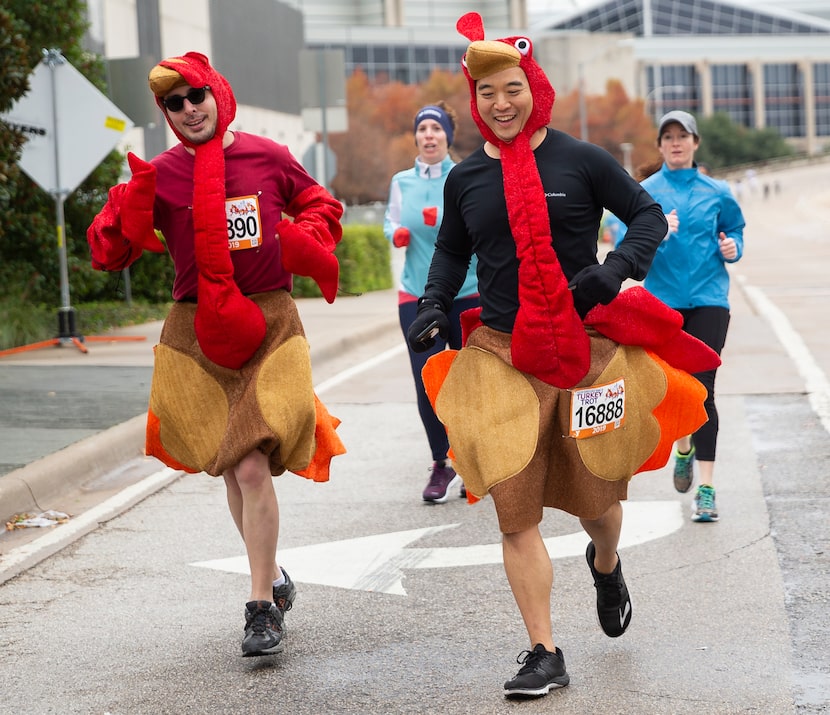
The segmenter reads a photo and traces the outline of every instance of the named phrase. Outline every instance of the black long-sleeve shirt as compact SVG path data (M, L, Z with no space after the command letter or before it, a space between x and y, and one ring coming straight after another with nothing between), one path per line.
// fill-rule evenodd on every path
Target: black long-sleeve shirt
M569 280L581 269L597 262L597 247L599 227L604 207L609 209L629 226L626 239L614 253L624 258L630 267L629 277L640 280L645 276L658 246L667 232L667 224L662 209L606 150L549 128L546 137L534 153L546 197L553 246L565 276ZM482 323L497 330L511 333L518 308L518 262L515 243L509 225L500 160L489 157L482 147L452 169L444 188L444 215L424 294L448 308L462 284L472 253L477 256Z

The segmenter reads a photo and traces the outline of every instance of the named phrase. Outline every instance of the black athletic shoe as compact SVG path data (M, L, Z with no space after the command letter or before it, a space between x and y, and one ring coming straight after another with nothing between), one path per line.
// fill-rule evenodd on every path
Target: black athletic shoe
M243 657L270 655L282 652L284 648L282 641L282 615L274 604L268 601L252 601L246 603L245 614L246 621L245 634L242 643Z
M281 572L285 578L285 583L279 586L273 587L273 601L281 615L280 622L282 626L282 618L287 611L291 610L296 596L296 587L284 569L280 567Z
M506 697L519 698L541 697L547 694L550 690L566 686L569 682L569 677L566 671L562 651L558 648L553 652L547 651L542 644L537 644L532 651L525 650L520 653L516 661L522 665L515 678L504 683L504 693Z
M596 551L593 542L589 542L586 552L586 558L592 574L597 594L597 613L599 622L605 634L611 637L619 637L625 632L631 620L632 608L628 590L623 577L619 557L617 565L612 573L606 574L599 573L595 568L594 561Z

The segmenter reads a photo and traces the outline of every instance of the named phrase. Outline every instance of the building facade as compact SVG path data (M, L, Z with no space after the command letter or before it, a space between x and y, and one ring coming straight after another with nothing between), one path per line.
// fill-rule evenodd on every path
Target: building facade
M749 128L772 128L810 155L825 150L830 143L830 20L764 5L722 0L614 0L595 4L549 24L544 32L628 33L636 67L635 85L637 96L649 99L649 109L658 117L664 108L682 109L704 117L720 111L729 115L733 121Z
M152 60L194 49L206 52L231 80L240 103L236 128L264 134L287 145L299 157L314 141L314 134L303 126L299 104L299 48L343 51L346 77L360 67L371 79L421 83L437 68L455 72L468 42L455 31L456 19L470 10L481 13L488 38L527 34L534 42L537 57L560 94L577 88L588 94L602 94L609 79L619 79L630 96L642 98L655 118L669 108L680 108L705 117L721 111L748 128L774 128L796 147L814 155L830 146L830 20L820 16L822 9L830 16L830 2L795 0L787 6L810 7L815 14L793 12L766 0L529 0L538 8L543 1L558 8L549 21L537 12L531 27L526 0L234 0L88 0L91 46L109 58L141 57ZM165 129L144 127L144 136L137 136L134 146Z
M680 108L705 117L721 111L748 128L774 128L799 149L815 154L830 144L830 21L820 16L822 8L830 15L829 3L803 1L792 5L811 6L816 15L780 9L781 3L728 0L606 0L602 2L557 2L558 11L549 22L538 11L529 29L527 3L504 0L476 2L429 0L284 0L304 13L307 44L312 47L343 49L347 74L360 67L372 78L414 83L425 80L434 68L456 71L467 43L455 30L455 20L473 9L482 15L488 37L526 34L535 42L537 57L560 93L579 88L590 94L602 93L608 79L619 79L630 95L646 100L649 112L658 117L665 108Z

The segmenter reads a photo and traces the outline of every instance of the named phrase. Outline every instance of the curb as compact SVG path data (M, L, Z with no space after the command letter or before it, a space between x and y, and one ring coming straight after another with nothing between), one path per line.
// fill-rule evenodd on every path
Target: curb
M71 489L104 475L126 461L143 456L146 415L141 414L125 422L86 438L0 477L0 500L4 520L17 513L44 510L43 506Z
M330 341L317 349L312 349L310 354L312 365L326 362L343 355L347 351L381 335L388 331L400 331L400 325L396 313L394 319L384 320L370 326L364 327L352 332L346 337Z
M42 511L66 492L104 475L131 459L144 457L146 412L136 417L78 441L54 453L41 458L0 477L0 516L4 522L13 515L25 512ZM312 363L325 362L342 355L350 349L390 329L400 330L396 317L356 329L346 337L329 341L310 351Z

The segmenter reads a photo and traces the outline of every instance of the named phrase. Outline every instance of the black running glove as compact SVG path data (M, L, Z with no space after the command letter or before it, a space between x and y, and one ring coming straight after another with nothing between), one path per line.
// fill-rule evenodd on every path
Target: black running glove
M435 345L435 336L440 335L445 341L449 335L449 319L439 303L433 299L422 297L419 301L418 311L415 319L408 329L407 340L412 350L417 353L425 352Z
M608 304L618 295L623 281L630 276L630 268L626 259L615 254L609 254L604 263L591 265L579 271L567 285L573 291L572 295L575 307L580 317L584 319L587 313L598 304Z

